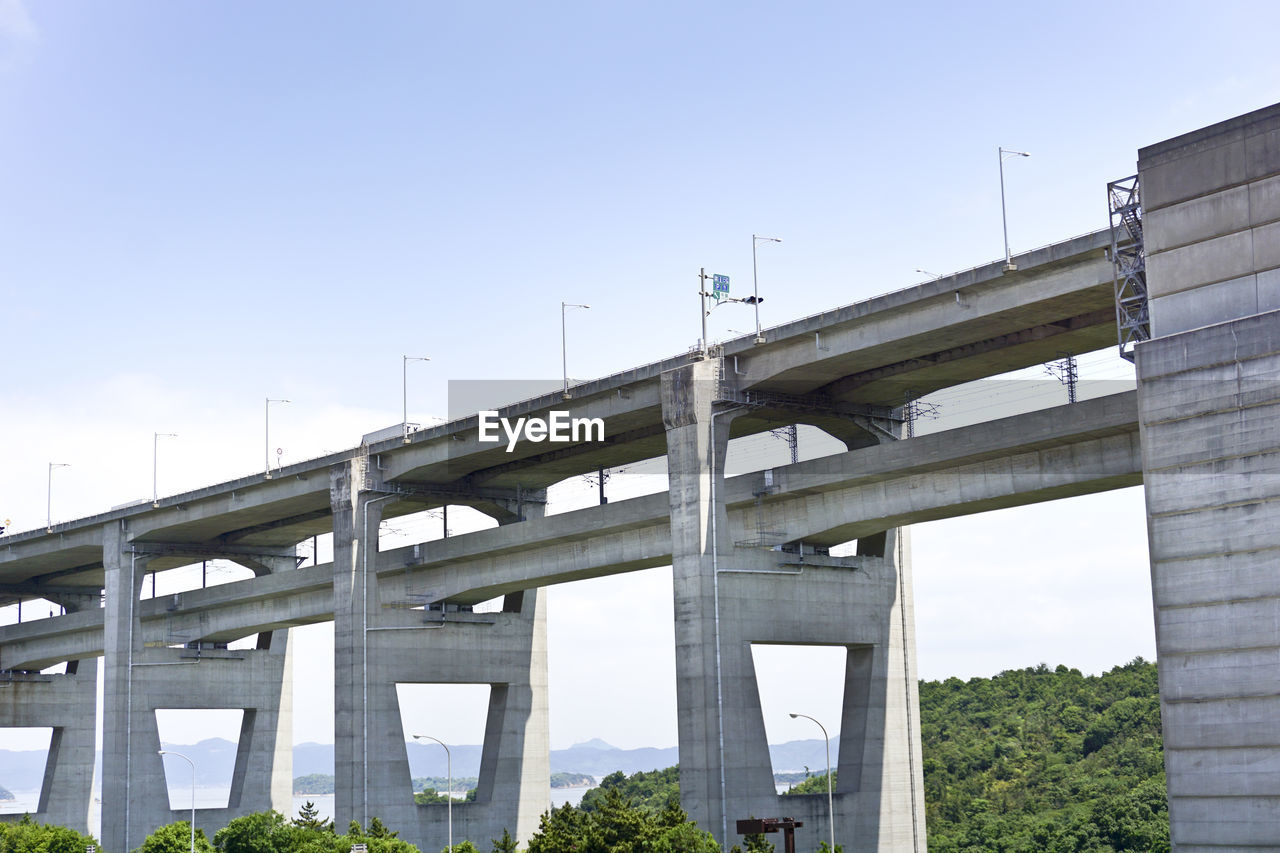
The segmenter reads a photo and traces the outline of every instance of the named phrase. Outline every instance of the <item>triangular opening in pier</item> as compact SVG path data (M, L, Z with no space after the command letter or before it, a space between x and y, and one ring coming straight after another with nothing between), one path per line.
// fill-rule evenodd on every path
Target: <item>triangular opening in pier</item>
M159 756L163 763L170 808L178 811L191 809L194 776L195 808L224 808L228 805L244 717L243 709L156 709L155 713L161 749L174 754Z
M411 777L416 794L428 786L443 794L447 787L447 776L452 774L454 800L461 800L477 785L492 687L488 684L396 683L400 718Z
M838 745L842 719L848 649L842 645L786 645L753 643L751 648L757 687L776 787L781 793L811 777L825 777L827 762L823 731L813 720L819 721L830 738L830 761L833 768L838 764Z
M46 768L53 729L49 727L0 727L0 814L20 814L37 811Z

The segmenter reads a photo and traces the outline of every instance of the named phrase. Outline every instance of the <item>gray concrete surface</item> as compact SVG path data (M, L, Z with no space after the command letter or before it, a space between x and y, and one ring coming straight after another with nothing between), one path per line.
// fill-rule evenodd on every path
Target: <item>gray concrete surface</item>
M1139 406L1172 840L1177 851L1280 851L1280 571L1280 431L1280 313L1275 291L1280 255L1280 107L1273 107L1142 150L1139 163L1145 215L1153 340L1136 346Z

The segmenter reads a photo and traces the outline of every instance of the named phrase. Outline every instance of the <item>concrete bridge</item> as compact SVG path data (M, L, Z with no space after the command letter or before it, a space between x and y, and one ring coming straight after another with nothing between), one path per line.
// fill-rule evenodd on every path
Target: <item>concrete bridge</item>
M243 725L228 808L200 810L197 823L214 830L238 813L291 806L290 627L331 620L335 627L336 821L381 819L427 851L445 846L444 807L413 804L395 683L479 683L492 685L477 801L454 808L455 837L530 836L549 800L544 587L560 582L673 565L682 801L692 816L724 842L734 818L789 813L822 833L827 803L775 797L749 645L754 642L843 646L847 656L836 806L839 841L848 850L925 850L908 524L1145 483L1171 815L1177 850L1280 850L1280 601L1276 418L1280 391L1280 105L1149 147L1138 154L1142 210L1114 246L1111 228L998 262L765 331L504 408L501 415L600 418L604 441L482 443L474 416L249 478L0 539L0 603L43 598L65 606L66 615L0 628L0 724L54 728L38 818L85 828L93 770L96 666L105 666L102 840L108 851L132 850L156 825L184 817L167 809L155 708L243 708ZM1118 344L1136 360L1138 388L1131 392L913 438L903 430L903 404L931 391ZM669 491L548 516L546 487L579 474L665 457ZM723 470L729 440L794 423L811 424L842 441L844 453L727 478ZM498 520L494 529L383 550L377 540L381 520L443 506L471 506ZM255 573L247 580L140 601L144 575L213 558L233 559ZM297 544L332 532L334 561L298 569ZM466 606L500 596L501 613L474 613ZM257 634L256 649L227 650L224 643ZM832 556L831 546L854 541L855 556ZM66 675L38 674L67 660Z

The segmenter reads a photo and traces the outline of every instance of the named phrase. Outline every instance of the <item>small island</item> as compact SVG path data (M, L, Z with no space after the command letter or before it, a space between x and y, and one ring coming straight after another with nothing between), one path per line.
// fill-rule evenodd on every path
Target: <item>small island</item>
M0 785L0 801L10 801L16 799L15 795L7 789Z

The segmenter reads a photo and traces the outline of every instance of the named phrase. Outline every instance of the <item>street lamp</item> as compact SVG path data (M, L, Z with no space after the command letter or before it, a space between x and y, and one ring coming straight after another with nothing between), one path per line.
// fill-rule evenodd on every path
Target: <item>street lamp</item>
M269 460L270 456L269 427L269 408L272 403L289 403L292 401L285 399L278 399L266 398L265 404L264 427L264 479L272 479Z
M403 443L407 444L410 443L410 438L409 427L407 419L407 364L411 361L430 361L430 357L410 357L406 355L402 355L402 407Z
M47 525L46 532L52 532L51 507L51 495L52 473L55 468L70 467L70 465L65 463L57 463L49 462L48 467L47 502Z
M195 853L195 846L194 842L195 836L195 766L193 761L188 757L181 753L173 751L159 750L158 754L162 756L171 755L181 758L191 764L192 772L191 803L190 840L190 853Z
M834 817L832 771L830 757L829 737L825 728L819 721L812 717L804 714L790 713L790 717L794 719L802 717L810 720L819 726L823 733L826 744L827 778L829 809L830 841L831 849L834 853L835 847Z
M159 433L154 433L153 442L153 507L158 507L158 492L157 481L158 459L158 439L161 437L177 437L177 434Z
M942 275L931 272L931 271L920 268L915 268L914 272L922 274L927 275L934 279L938 279L942 278Z
M451 815L452 799L451 754L447 745L442 741L434 737L425 735L413 735L413 740L431 740L443 747L446 753L447 767L447 789L446 793L447 809L448 831L448 850L453 853L452 834L452 819Z
M755 307L755 317L756 333L754 343L760 344L765 342L761 332L759 316L759 304L760 300L758 294L757 254L756 249L758 242L762 241L779 243L782 242L780 238L758 236L753 234L752 238L753 242L753 294L756 298Z
M1000 177L1001 191L1002 219L1004 232L1005 254L1004 271L1009 272L1017 270L1017 266L1012 262L1007 232L1007 220L1003 172L1003 164L1006 159L1017 156L1024 157L1030 157L1029 153L999 148Z
M568 391L567 370L567 346L566 323L566 315L567 309L573 308L590 309L590 305L566 303L562 301L562 357L563 379L563 388L562 395L564 399L569 399L570 395Z

